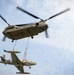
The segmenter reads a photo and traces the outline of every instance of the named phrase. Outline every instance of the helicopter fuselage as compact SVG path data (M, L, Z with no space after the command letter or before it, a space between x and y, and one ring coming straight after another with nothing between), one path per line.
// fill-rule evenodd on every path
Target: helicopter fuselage
M34 35L38 35L38 33L40 33L46 30L47 30L48 26L44 21L36 23L26 24L14 25L6 27L4 31L3 32L4 35L9 38L13 40L16 40L24 38L32 36L31 37L33 38Z

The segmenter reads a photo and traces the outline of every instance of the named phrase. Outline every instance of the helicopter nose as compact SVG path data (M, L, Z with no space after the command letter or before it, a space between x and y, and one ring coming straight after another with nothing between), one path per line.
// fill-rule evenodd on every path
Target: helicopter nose
M2 33L4 34L4 30Z
M4 35L8 33L4 31L2 32Z

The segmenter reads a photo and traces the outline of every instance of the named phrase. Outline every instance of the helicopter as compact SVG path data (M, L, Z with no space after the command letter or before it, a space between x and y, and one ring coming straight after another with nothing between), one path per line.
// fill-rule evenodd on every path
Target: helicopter
M47 31L48 27L47 23L46 25L46 21L47 21L61 14L70 10L70 8L68 8L52 16L45 20L42 19L37 16L36 16L29 12L25 10L20 7L17 6L17 9L27 14L36 19L40 19L40 21L35 23L21 24L15 25L11 25L0 15L1 18L6 22L8 26L6 27L2 33L3 33L4 37L2 40L5 41L6 39L6 37L10 39L12 39L12 43L14 40L18 40L23 38L30 37L33 39L34 37L33 36L37 35L42 32L45 31L46 38L50 37L49 36Z

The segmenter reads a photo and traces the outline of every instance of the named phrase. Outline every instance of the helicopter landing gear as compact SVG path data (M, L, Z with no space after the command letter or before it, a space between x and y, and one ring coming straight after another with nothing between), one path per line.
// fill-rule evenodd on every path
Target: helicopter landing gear
M31 36L32 39L35 37Z
M29 66L29 69L31 69L31 66Z

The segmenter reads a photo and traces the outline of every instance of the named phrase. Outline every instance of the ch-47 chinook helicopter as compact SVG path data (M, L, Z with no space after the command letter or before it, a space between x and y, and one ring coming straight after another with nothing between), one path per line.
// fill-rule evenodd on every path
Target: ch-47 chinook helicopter
M49 37L47 32L48 26L46 23L46 21L51 19L61 14L70 10L70 8L68 8L62 11L61 12L54 15L45 20L42 19L34 15L23 9L19 7L16 8L22 11L36 19L40 19L40 21L36 23L20 24L18 25L10 25L0 14L0 16L8 25L4 30L3 32L4 36L3 40L4 42L7 36L9 39L12 39L12 41L24 38L29 37L34 38L32 37L39 34L37 33L40 33L44 31L45 31L45 34L47 38Z

